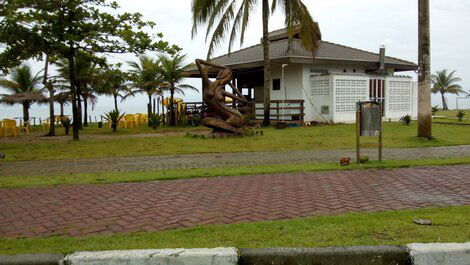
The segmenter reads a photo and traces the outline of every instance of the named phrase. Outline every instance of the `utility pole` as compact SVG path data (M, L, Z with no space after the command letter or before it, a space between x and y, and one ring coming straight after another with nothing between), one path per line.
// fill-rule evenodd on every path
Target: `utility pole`
M418 55L418 137L422 137L432 139L431 101L431 78L430 55L431 57L430 48L430 19L429 0L418 0Z

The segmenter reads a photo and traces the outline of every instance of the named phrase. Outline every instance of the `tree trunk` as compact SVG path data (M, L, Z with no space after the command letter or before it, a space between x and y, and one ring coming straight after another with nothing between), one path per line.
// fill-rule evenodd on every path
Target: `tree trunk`
M174 89L173 84L170 91L170 124L171 126L175 126L176 124L175 116L174 101Z
M117 94L112 95L114 96L114 99L115 111L118 112L118 109L117 96L118 98Z
M430 57L430 31L429 0L418 0L419 24L418 26L419 30L418 34L419 39L418 58L419 69L418 70L418 124L418 137L424 137L430 139L432 138L431 102L431 80Z
M152 96L149 92L148 97L149 101L147 105L148 111L148 125L150 128L151 124L150 117L151 117L152 111Z
M45 135L47 136L55 136L55 123L54 102L54 92L55 92L52 84L47 81L48 77L49 55L46 55L44 72L43 85L48 89L49 95L49 104L50 118L49 116L50 121L50 125L48 134Z
M264 113L263 126L270 126L270 80L271 72L270 68L269 49L269 42L268 35L269 33L268 28L270 11L269 10L269 0L262 0L262 9L263 31L263 36L262 40L263 48L264 70L264 96L263 105Z
M83 122L83 126L87 127L88 125L88 108L87 110L88 102L88 98L85 96L83 96L83 100L84 104L83 108L84 110Z
M55 122L54 103L54 89L52 88L52 84L46 84L51 87L48 88L49 92L49 102L50 120L50 127L47 136L55 136Z
M60 116L63 117L64 115L64 104L62 101L60 104Z
M77 86L77 100L78 110L79 120L78 118L79 124L79 129L83 129L82 114L83 114L82 109L82 102L81 91L81 87L79 83Z
M69 72L69 77L72 95L72 103L73 125L73 139L75 140L79 140L79 136L80 124L81 119L79 109L77 105L79 102L78 98L80 94L80 90L78 85L77 87L77 85L75 73L75 61L74 63L75 52L74 48L70 47L69 56L68 54Z
M448 110L447 102L445 97L445 93L441 92L442 101L443 109L444 110Z
M29 114L30 102L26 101L23 101L22 105L23 107L23 126L26 127L27 127L29 119Z

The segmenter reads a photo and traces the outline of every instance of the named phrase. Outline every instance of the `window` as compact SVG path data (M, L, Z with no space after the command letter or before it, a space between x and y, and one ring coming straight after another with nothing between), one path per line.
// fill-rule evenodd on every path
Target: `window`
M311 74L314 75L324 75L328 74L328 69L317 69L311 68L310 71Z
M321 106L321 114L329 114L329 107L328 105L325 105Z
M273 79L273 90L280 90L281 86L281 82L280 81L282 80L278 79Z

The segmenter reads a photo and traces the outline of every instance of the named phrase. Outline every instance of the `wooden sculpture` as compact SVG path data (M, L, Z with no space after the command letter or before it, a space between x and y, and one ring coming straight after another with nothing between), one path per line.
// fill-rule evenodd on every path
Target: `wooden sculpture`
M218 117L208 117L202 120L202 124L207 127L214 129L214 132L226 132L234 134L242 134L242 128L245 124L245 120L242 114L237 109L229 107L225 102L227 97L242 103L246 104L247 100L232 82L233 75L229 68L211 63L197 58L196 64L201 74L204 83L203 100L208 107L209 111L213 112ZM215 81L211 82L207 74L206 67L213 67L220 70ZM225 90L225 85L228 85L232 88L234 93L230 93Z

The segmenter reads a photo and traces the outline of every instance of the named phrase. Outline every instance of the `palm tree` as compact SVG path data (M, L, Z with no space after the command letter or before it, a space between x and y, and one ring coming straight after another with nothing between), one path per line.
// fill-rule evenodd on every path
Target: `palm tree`
M162 93L161 86L161 77L159 69L159 65L157 61L147 56L141 55L143 56L139 56L139 61L137 62L130 61L128 64L131 68L129 71L131 84L130 82L130 87L136 89L136 92L141 93L147 94L149 101L147 107L149 118L152 113L152 96L156 94L159 95Z
M108 69L102 69L100 74L102 82L100 82L97 88L98 93L112 96L114 100L115 111L119 111L118 106L118 98L120 98L121 102L131 96L134 96L136 92L132 90L129 86L127 82L129 78L127 75L118 68L112 68Z
M93 96L94 83L97 82L98 77L96 65L92 64L89 55L85 53L78 53L74 63L76 84L81 92L79 95L76 95L76 99L78 108L78 117L77 121L80 128L82 128L82 124L86 126L88 125L87 118L87 109L88 103L94 104L90 100ZM58 74L62 77L62 83L66 88L70 84L69 75L69 64L67 59L62 59L56 62ZM83 98L85 112L83 116L83 123L82 120L82 100Z
M418 26L419 30L418 35L418 106L418 137L423 137L428 139L432 139L432 130L431 107L431 73L430 56L431 58L430 49L430 17L429 0L418 0Z
M455 70L449 73L447 69L441 70L443 71L438 71L431 77L433 85L431 92L435 94L440 93L442 98L443 110L448 110L448 107L445 95L446 93L458 95L461 94L466 94L466 91L463 90L461 86L457 83L461 81L460 77L455 77L454 75L456 71Z
M2 102L9 104L14 104L18 103L22 104L23 108L23 120L26 127L29 120L29 109L33 103L45 100L45 98L41 92L42 88L40 88L41 81L40 72L39 72L34 75L33 76L31 68L28 64L24 64L14 69L11 72L10 79L0 79L0 87L2 87L9 91L12 94L2 95Z
M176 123L174 107L174 96L175 92L184 94L184 89L191 89L197 91L196 87L186 84L182 84L183 79L187 77L187 75L184 70L185 66L184 61L186 59L186 55L177 54L172 56L162 55L159 56L158 59L160 63L160 68L162 79L165 85L166 89L170 91L170 125L174 126Z
M299 29L299 34L303 47L314 54L317 49L321 35L318 24L314 21L307 8L301 0L272 0L271 8L268 0L192 0L193 26L192 32L194 36L197 32L198 26L207 23L206 40L212 32L207 58L209 60L215 49L226 36L226 32L232 24L230 35L229 46L229 53L237 36L240 35L240 45L244 43L244 38L250 17L254 11L255 7L261 3L262 8L263 30L262 42L263 46L264 70L264 125L270 125L270 78L271 72L269 54L269 30L268 28L270 12L274 12L279 5L284 12L285 18L285 22L290 38L294 35L295 31ZM217 18L219 23L215 23Z

